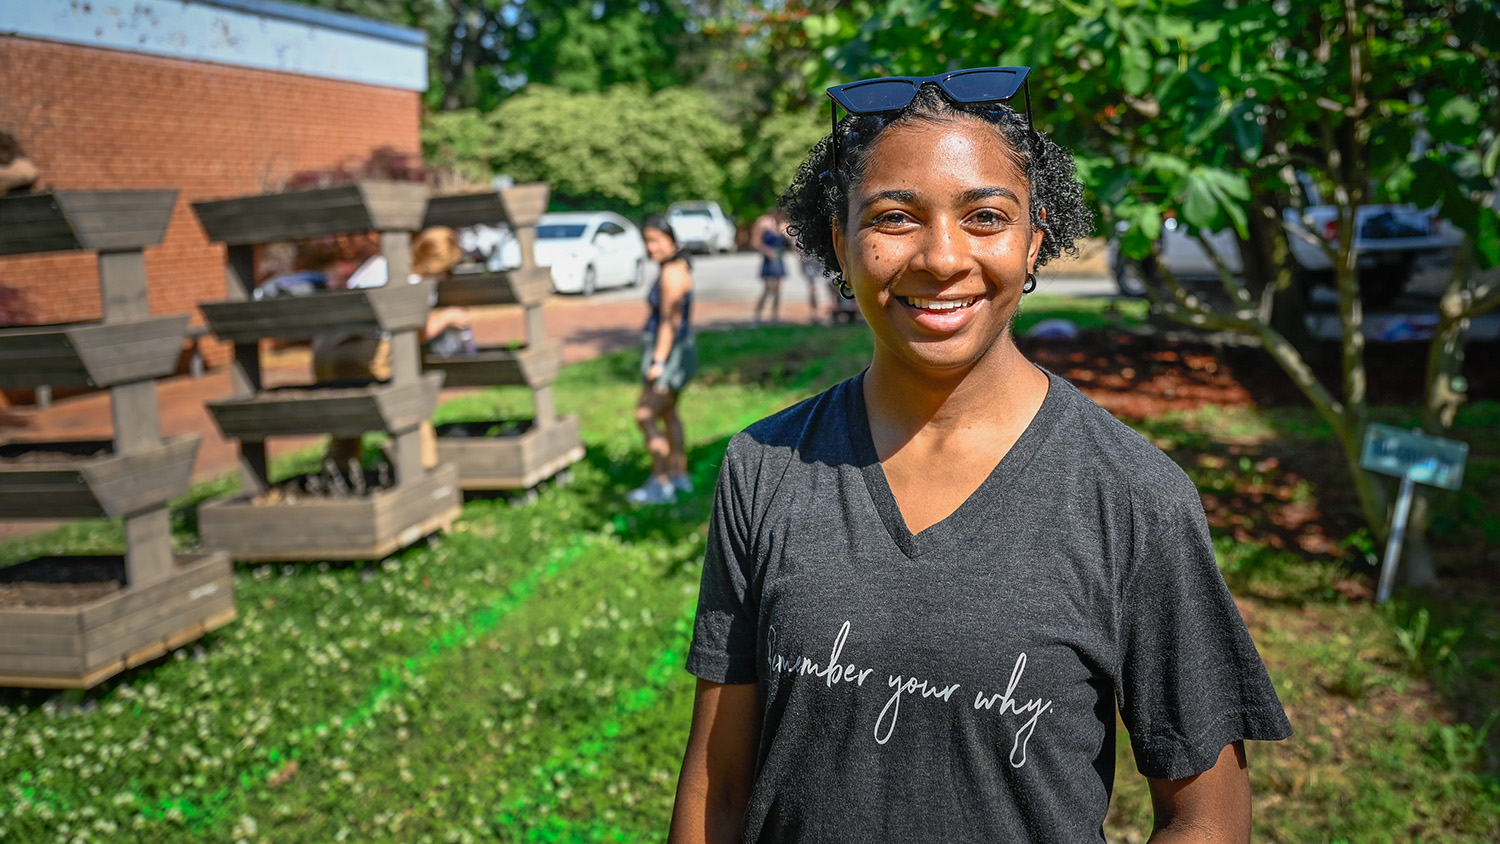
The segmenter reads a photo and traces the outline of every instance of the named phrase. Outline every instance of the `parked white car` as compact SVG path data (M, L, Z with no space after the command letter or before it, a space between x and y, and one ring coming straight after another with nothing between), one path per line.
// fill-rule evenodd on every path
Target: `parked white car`
M647 257L643 238L638 228L625 218L611 211L546 213L542 216L536 228L535 258L538 264L550 266L554 292L590 295L598 289L639 285L645 277Z
M736 228L734 223L715 201L685 201L670 204L666 215L676 237L679 246L690 251L723 253L733 251L736 247Z

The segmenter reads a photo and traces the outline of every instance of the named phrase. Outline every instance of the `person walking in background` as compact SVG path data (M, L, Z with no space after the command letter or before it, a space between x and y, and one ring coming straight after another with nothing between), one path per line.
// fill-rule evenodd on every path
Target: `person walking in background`
M769 302L769 320L774 323L779 321L779 312L781 284L787 274L784 258L787 243L786 218L778 208L757 218L751 232L751 244L763 257L760 274L763 284L763 289L755 307L753 324L759 326L762 322L762 314Z
M1217 565L1201 499L1191 480L1166 455L1068 383L1026 360L1012 333L1013 318L1045 262L1075 250L1092 225L1071 155L1035 130L1030 113L1004 104L1021 93L1029 68L1009 67L857 81L828 90L848 115L810 152L781 201L799 249L821 257L836 284L856 300L874 339L865 371L734 436L720 468L687 669L699 679L669 838L671 842L1101 842L1115 776L1117 717L1125 725L1155 811L1154 842L1249 842L1252 805L1244 742L1286 738L1292 727Z
M652 461L652 475L642 486L629 492L626 499L635 504L664 504L674 502L677 495L691 493L694 487L688 474L683 426L678 410L680 394L696 370L697 360L691 319L693 283L689 261L665 216L653 216L644 223L642 232L648 256L660 265L660 275L648 294L649 316L644 331L641 363L642 391L634 413Z

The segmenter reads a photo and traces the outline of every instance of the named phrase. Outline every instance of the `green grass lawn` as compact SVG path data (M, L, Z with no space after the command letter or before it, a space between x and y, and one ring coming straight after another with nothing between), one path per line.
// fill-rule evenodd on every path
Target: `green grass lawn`
M538 494L474 498L448 534L380 563L241 566L236 575L239 620L197 643L82 694L0 690L0 841L273 841L277 842L662 841L691 706L692 680L681 668L690 633L713 480L728 438L745 425L861 369L870 345L863 328L774 328L702 336L704 370L683 401L697 493L666 509L625 507L623 493L644 479L647 461L632 420L637 357L627 352L568 367L555 386L559 410L581 415L588 454L564 482L547 483ZM1475 604L1402 599L1382 608L1347 600L1339 587L1348 574L1333 562L1234 539L1219 536L1220 557L1299 734L1287 743L1251 747L1258 842L1479 842L1500 840L1500 781L1486 773L1486 720L1454 704L1455 688L1494 688L1496 642L1454 626ZM1316 441L1321 434L1298 410L1251 417L1208 410L1152 423L1152 437L1253 437L1259 425ZM116 525L81 523L0 546L0 563L47 551L105 549L120 542ZM1122 740L1120 784L1108 827L1112 840L1141 841L1149 829L1149 804ZM526 415L525 391L495 390L464 397L441 408L439 421ZM1492 404L1468 409L1460 434L1474 443L1471 471L1494 481L1499 460ZM1039 296L1025 319L1064 315L1104 324L1140 318ZM190 503L225 491L228 481L194 490L175 523L182 548L194 546ZM1445 502L1452 543L1471 541L1461 503ZM1193 468L1200 486L1239 482L1231 468ZM284 476L308 467L305 457L278 464Z

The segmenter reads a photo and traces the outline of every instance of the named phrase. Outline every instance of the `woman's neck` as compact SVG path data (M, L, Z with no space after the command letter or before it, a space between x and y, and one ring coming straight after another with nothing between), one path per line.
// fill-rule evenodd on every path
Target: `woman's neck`
M863 390L872 432L880 431L876 439L907 441L923 431L938 434L976 428L1007 429L1022 419L1030 420L1047 391L1047 376L1028 361L1008 335L987 355L966 370L949 372L920 371L878 348L864 379Z

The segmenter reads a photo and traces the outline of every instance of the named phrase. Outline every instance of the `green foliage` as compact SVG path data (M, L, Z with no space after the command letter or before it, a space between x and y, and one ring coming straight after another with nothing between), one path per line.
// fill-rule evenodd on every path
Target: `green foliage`
M748 130L742 156L737 156L731 163L733 204L748 219L763 210L769 209L790 183L799 165L813 145L827 133L827 114L816 110L773 113Z
M1375 198L1442 202L1445 214L1474 238L1487 262L1496 247L1494 212L1482 200L1491 187L1479 176L1500 160L1500 106L1495 95L1497 61L1494 6L1487 0L1409 2L1382 0L1357 5L1357 35L1350 36L1341 2L1199 2L1195 0L1018 0L1004 5L864 0L804 22L814 44L833 56L815 82L997 63L1031 65L1037 122L1084 158L1104 219L1127 224L1126 254L1146 256L1160 212L1174 209L1192 230L1233 226L1244 237L1246 220L1270 204L1274 220L1289 199L1285 168L1308 170L1347 189L1353 203L1367 195L1366 176L1381 188ZM1448 174L1439 180L1417 178L1413 168L1421 161ZM1419 130L1426 134L1425 153L1414 145Z
M638 84L656 90L679 85L699 75L707 63L709 46L694 30L699 7L684 0L598 0L586 4L562 0L294 0L305 4L423 29L428 33L430 85L426 100L430 109L446 111L474 108L488 112L526 84L553 85L574 92L597 92L618 84Z
M1455 650L1464 632L1462 628L1454 627L1433 628L1431 612L1424 607L1417 609L1404 619L1399 619L1394 631L1399 649L1409 669L1416 674L1424 673L1436 668L1452 669L1458 667Z
M455 168L469 178L481 180L503 173L519 181L543 180L551 183L554 203L561 207L605 208L636 216L665 208L672 201L691 198L726 199L726 162L739 145L738 131L722 119L713 100L701 92L676 88L650 93L639 87L619 86L597 93L576 93L532 85L488 114L466 111L432 116L423 132L427 161Z
M684 41L684 10L674 3L617 3L560 5L556 12L539 21L536 36L525 42L523 59L517 63L530 83L555 86L574 93L599 92L619 84L637 84L655 91L683 83L677 60L680 51L691 46Z

